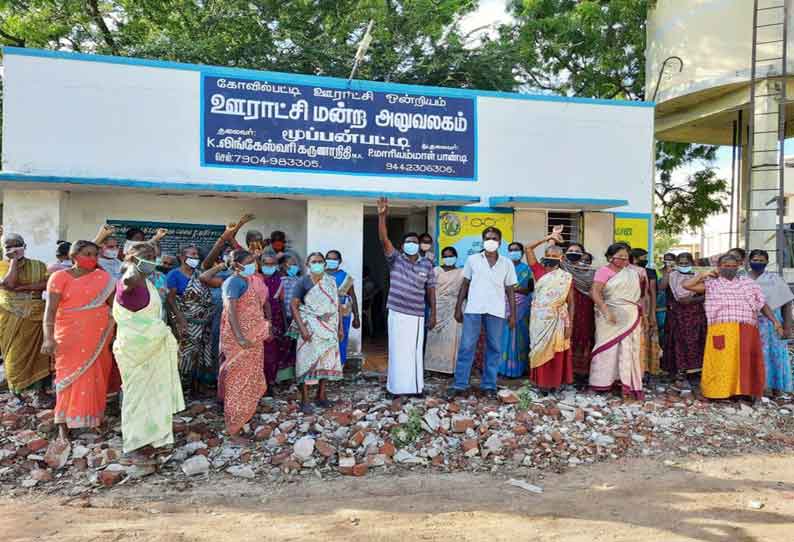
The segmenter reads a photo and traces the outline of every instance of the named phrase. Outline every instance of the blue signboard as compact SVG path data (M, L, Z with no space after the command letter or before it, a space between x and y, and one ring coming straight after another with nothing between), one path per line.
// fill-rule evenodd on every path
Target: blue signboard
M390 176L394 175L457 180L476 180L476 103L474 98L468 98L345 89L319 86L297 85L202 74L202 165L207 166Z

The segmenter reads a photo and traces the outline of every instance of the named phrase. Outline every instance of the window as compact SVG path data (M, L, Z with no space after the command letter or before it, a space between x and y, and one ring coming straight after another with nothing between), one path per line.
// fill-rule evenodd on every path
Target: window
M564 226L563 237L567 243L575 242L582 243L582 214L578 212L553 212L549 211L547 221L547 234L551 234L555 226L560 225Z

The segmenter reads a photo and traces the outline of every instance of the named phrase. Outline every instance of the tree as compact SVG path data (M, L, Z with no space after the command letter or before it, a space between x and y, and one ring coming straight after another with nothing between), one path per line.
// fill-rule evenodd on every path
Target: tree
M370 20L374 20L373 39L367 58L359 70L358 77L371 80L511 91L515 84L510 59L501 54L501 41L485 38L476 44L460 30L459 20L478 6L477 0L256 0L18 0L0 0L0 42L11 45L92 52L295 73L348 77L359 41Z
M519 77L524 85L547 92L610 99L643 100L645 96L645 50L647 9L653 5L653 0L513 0L509 7L517 22L504 36L512 42L507 48L514 51ZM713 167L717 147L712 146L659 142L657 146L657 176L655 183L657 214L656 231L675 235L703 225L708 217L726 210L723 201L727 183L718 177ZM681 181L678 172L696 167L703 167Z

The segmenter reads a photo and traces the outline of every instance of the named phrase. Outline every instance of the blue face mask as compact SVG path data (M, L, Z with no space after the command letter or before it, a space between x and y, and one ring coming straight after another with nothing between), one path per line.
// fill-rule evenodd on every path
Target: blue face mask
M325 269L325 265L324 263L316 262L317 263L312 263L309 265L309 269L312 274L318 275L323 273Z
M446 257L442 258L442 261L443 265L451 267L456 265L457 259L457 257L453 256L449 257Z
M749 266L752 270L753 271L757 273L763 273L765 270L768 264L767 263L759 262L750 262Z
M680 273L687 274L688 274L692 272L692 266L678 266L677 269Z
M290 265L287 270L287 272L288 276L293 277L297 276L299 272L300 269L298 265Z
M256 271L256 263L251 263L246 265L245 265L241 271L240 272L241 276L248 277L253 275Z
M515 262L520 261L522 258L522 252L520 251L510 251L509 250L508 255L511 260Z
M262 268L262 273L267 276L271 276L274 275L277 269L277 266L271 265L263 265Z
M419 244L412 242L407 242L403 244L403 250L406 255L411 256L416 255L419 250Z
M326 268L329 270L335 270L339 268L340 262L337 260L327 260L326 263Z

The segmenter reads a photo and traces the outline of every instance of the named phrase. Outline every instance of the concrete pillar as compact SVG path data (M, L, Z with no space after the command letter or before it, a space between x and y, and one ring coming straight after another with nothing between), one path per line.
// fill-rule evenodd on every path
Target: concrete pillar
M63 239L66 231L64 218L65 214L67 194L63 191L53 190L27 190L3 189L3 222L4 232L20 234L25 239L27 247L26 256L32 259L37 259L46 263L54 260L57 241Z
M307 253L318 252L325 254L328 250L335 249L342 253L343 261L342 268L354 277L356 294L360 305L362 297L363 240L364 204L359 201L343 201L309 200L307 204L306 245ZM352 354L361 352L361 332L351 328L348 352Z

